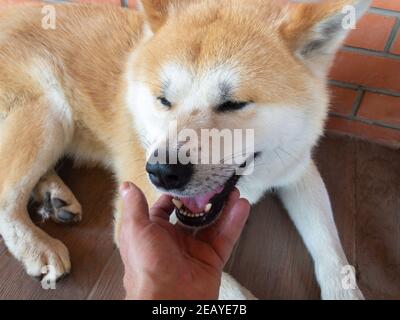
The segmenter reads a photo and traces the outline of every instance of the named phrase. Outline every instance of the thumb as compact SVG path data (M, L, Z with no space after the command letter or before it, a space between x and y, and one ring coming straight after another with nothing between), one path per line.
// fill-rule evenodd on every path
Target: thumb
M132 183L128 182L124 182L119 189L122 200L122 219L121 228L119 237L120 251L121 256L126 268L129 268L130 259L128 258L132 255L129 254L132 242L134 242L134 236L139 233L137 231L145 227L149 222L149 211L146 199L141 190Z
M150 222L149 217L149 210L147 201L143 193L137 186L130 182L126 182L121 185L120 190L120 194L122 198L123 203L123 207L122 230L126 228L133 229L142 228Z
M234 247L239 238L242 231L249 216L250 210L250 205L248 201L244 199L239 199L233 206L230 211L227 215L226 220L221 227L220 233L218 235L214 240L213 245L214 248L218 254L222 258L224 265L228 260Z

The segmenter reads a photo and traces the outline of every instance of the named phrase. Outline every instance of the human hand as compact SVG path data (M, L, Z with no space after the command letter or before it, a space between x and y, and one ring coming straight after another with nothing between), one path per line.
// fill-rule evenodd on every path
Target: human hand
M121 187L120 192L124 202L123 222L120 237L120 249L125 268L124 283L127 294L126 299L159 299L163 300L184 299L218 299L222 271L244 226L249 214L250 206L247 200L239 198L239 191L235 189L231 194L219 220L212 226L195 232L178 224L174 225L169 222L169 218L174 208L170 196L163 195L149 211L146 199L141 190L131 183L124 183Z

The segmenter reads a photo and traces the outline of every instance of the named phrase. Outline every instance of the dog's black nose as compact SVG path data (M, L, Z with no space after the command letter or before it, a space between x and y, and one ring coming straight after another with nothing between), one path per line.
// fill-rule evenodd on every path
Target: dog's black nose
M146 166L146 171L148 172L150 179L155 186L162 188L166 190L175 190L184 188L190 180L192 176L193 172L193 165L189 163L190 164L183 164L179 163L175 164L168 164L152 163L148 162Z

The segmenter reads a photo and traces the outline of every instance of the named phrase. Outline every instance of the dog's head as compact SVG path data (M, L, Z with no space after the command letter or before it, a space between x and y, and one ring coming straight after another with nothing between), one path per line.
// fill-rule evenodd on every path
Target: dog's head
M323 130L328 104L326 77L335 54L352 25L368 8L369 0L326 1L322 3L278 5L277 1L257 0L142 0L140 5L145 21L144 30L145 38L130 58L127 101L149 157L147 170L152 183L160 190L174 195L179 219L188 226L204 226L213 221L219 213L228 194L240 178L238 171L252 163L255 175L260 170L274 170L277 176L293 167L300 157L308 156ZM234 134L234 128L253 135L254 140L251 149L248 144L238 145L249 137L234 140L230 151L221 157L221 151L200 142L211 139L203 137L204 129L214 129ZM195 161L207 159L214 152L220 153L217 161ZM191 129L182 136L178 137L183 129ZM170 126L176 122L175 130Z

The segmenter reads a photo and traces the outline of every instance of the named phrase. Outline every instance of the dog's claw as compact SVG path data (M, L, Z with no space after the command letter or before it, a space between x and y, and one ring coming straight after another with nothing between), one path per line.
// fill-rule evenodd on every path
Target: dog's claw
M63 222L69 223L74 222L76 221L77 215L71 212L64 210L58 210L55 215L57 219Z
M55 209L59 209L63 207L67 206L67 204L64 200L57 198L52 198L51 201L52 204Z

